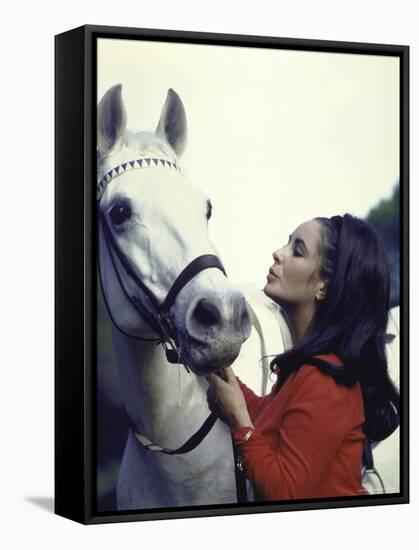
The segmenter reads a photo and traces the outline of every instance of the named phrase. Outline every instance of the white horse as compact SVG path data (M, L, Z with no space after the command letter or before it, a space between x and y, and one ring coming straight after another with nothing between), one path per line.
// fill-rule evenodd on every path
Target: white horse
M207 224L212 209L208 198L188 181L179 168L178 159L184 149L186 140L186 119L182 102L173 89L169 92L155 133L126 131L126 116L119 85L109 89L98 105L98 174L99 260L103 293L112 321L113 339L123 403L132 425L123 455L117 487L117 507L122 509L232 503L237 501L231 438L229 431L221 421L217 421L202 442L190 452L173 456L144 448L151 442L168 449L178 449L203 425L209 414L206 398L207 383L202 375L231 364L238 356L241 346L247 338L238 370L240 377L260 394L267 385L267 362L259 369L255 367L263 354L281 352L290 341L287 325L274 306L265 307L265 299L257 296L257 292L248 291L248 307L243 295L228 280L214 257L215 250L208 237ZM166 337L166 347L175 338L183 360L194 373L187 372L184 366L168 362L165 348L155 342ZM209 258L209 265L181 282L179 287L178 275L197 258ZM262 333L261 323L274 333L275 349L269 350ZM171 304L162 312L160 306L167 303L168 292L172 293ZM252 320L255 327L250 339Z
M211 213L211 205L204 193L190 183L179 168L179 158L186 145L186 117L182 102L174 90L169 91L155 132L131 132L126 129L126 114L121 95L121 86L117 85L107 91L98 106L98 177L99 263L103 293L110 317L122 399L132 426L125 446L117 487L117 507L122 510L146 508L233 503L237 501L232 446L229 430L218 420L198 445L185 454L168 455L161 449L179 449L203 426L209 414L206 398L207 382L201 376L235 362L234 367L240 378L259 394L270 388L268 356L280 353L291 345L289 329L278 307L260 292L250 288L240 293L226 278L207 233L207 223ZM172 360L178 353L191 372Z

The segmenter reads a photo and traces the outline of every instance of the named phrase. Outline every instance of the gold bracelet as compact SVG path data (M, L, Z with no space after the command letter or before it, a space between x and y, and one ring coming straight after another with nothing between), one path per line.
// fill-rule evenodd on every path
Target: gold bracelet
M244 445L250 438L255 430L254 428L250 428L243 438L241 443Z

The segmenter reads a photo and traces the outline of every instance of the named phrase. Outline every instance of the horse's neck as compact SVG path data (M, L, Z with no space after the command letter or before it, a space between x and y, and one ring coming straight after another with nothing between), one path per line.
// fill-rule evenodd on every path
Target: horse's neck
M183 365L172 364L167 361L163 347L153 342L145 342L124 336L117 329L113 328L113 336L122 396L126 412L138 431L161 446L170 447L180 446L199 428L209 413L206 401L206 382L195 375L187 372Z

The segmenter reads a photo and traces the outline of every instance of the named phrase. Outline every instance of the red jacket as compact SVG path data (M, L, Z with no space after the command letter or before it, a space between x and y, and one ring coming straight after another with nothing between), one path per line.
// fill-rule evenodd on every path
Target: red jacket
M239 380L255 430L246 443L241 443L249 428L244 427L233 430L233 436L241 457L245 474L253 486L256 500L304 499L341 496L364 495L369 493L361 486L361 456L365 436L361 427L365 420L362 395L359 383L350 388L337 384L332 377L321 372L317 367L305 365L289 376L278 393L271 393L264 397L258 397ZM335 355L327 355L322 358L337 365L341 364Z

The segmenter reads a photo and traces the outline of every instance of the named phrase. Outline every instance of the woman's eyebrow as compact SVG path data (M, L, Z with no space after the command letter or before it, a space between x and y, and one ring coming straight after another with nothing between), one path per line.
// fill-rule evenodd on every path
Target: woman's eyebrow
M308 250L306 245L304 241L300 238L296 238L295 240L295 244L300 245L307 254L308 252Z

